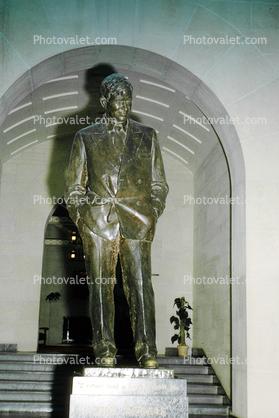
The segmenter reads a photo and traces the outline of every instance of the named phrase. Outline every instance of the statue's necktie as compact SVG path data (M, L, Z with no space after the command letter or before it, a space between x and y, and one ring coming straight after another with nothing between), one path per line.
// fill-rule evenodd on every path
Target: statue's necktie
M114 133L114 144L118 152L122 155L124 150L125 141L126 137L125 133L121 127L116 127Z

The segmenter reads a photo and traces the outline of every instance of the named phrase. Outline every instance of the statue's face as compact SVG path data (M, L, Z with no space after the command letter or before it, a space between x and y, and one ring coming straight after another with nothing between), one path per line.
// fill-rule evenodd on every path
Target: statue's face
M128 89L123 96L121 96L111 97L108 103L107 104L107 114L109 118L111 118L115 119L117 123L124 124L126 123L129 114L131 110L132 101L132 97L130 92Z

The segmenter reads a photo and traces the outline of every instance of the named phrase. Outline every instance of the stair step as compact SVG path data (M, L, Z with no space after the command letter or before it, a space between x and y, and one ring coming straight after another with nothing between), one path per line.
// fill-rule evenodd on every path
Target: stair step
M225 416L224 414L211 415L205 414L189 414L189 418L211 418L222 417L226 417L228 418L232 416L230 414L229 416L226 412ZM33 418L31 417L26 417L29 418ZM1 414L0 416L1 418ZM23 418L25 418L24 416Z
M26 390L0 390L0 401L33 401L37 402L41 401L46 402L51 401L55 398L56 399L61 399L65 398L66 394L64 393L54 394L56 393L52 391L42 390L34 390L30 391ZM202 403L209 404L223 404L223 395L201 394L192 394L188 393L189 402L198 404ZM70 390L67 394L70 395Z
M177 374L176 372L175 377L185 379L187 380L187 383L201 383L218 384L219 382L218 378L214 375L206 375L198 374L200 375L181 373Z
M42 413L48 413L52 414L54 408L52 402L38 402L34 401L28 402L17 401L15 402L0 402L0 412L14 412L21 411L19 412ZM191 404L193 405L189 405L189 414L200 416L205 415L210 415L214 417L223 416L229 416L229 406L211 405ZM63 412L65 415L66 406L62 406L55 408L56 411L60 409L62 414Z
M222 416L229 416L229 413L230 409L228 406L214 405L205 405L193 404L188 406L189 414L193 414L198 416L203 415L210 415L215 417Z
M51 381L32 381L10 380L0 380L0 391L17 391L55 391L55 389L59 389L60 392L62 387L58 384L55 384ZM200 394L221 395L225 395L225 392L221 386L206 384L192 384L187 381L187 394ZM64 393L69 391L71 388L71 380L68 382L63 382L64 389Z
M19 380L14 380L6 381L0 380L0 393L4 390L16 391L20 390L21 391L52 391L53 389L53 385L52 381L45 382L45 381L41 382L35 381L27 381L23 382Z
M64 403L66 398L69 397L63 393L58 393L54 394L51 390L51 392L45 391L30 391L32 392L26 391L0 391L0 401L2 402L9 401L13 401L32 402L30 401L39 402L51 402L59 400L59 402L63 402Z
M169 367L174 370L174 373L192 374L200 374L213 375L214 373L214 371L211 366L190 365L185 365L187 364L183 365L170 365Z
M91 357L90 355L86 356L79 354L58 354L44 353L40 354L36 353L10 353L0 353L0 362L7 361L15 362L44 363L52 363L54 362L59 363L65 362L69 363L71 359L76 360L82 358Z
M15 371L8 371L10 372L1 371L0 374L0 380L7 381L12 380L33 381L53 381L54 375L52 372L43 372L45 373L37 372L31 372L25 371L27 372Z
M193 414L189 414L189 418L216 418L216 415L208 415L206 414L207 415L201 414L203 415L198 414L200 415ZM221 414L221 415L218 414L217 416L224 417L228 417L228 418L231 416L229 415L225 415ZM26 417L29 418L33 418L31 417ZM0 416L1 418L1 414ZM25 418L24 416L23 418Z
M222 417L226 417L228 418L232 416L230 414L229 416L226 412L225 416L224 414L212 415L205 414L201 414L195 415L197 414L189 414L189 418L211 418ZM26 417L29 418L33 418L31 417ZM24 416L23 418L25 418Z
M88 359L92 361L92 356L57 354L9 353L0 353L0 413L13 412L49 414L54 418L52 412L57 413L58 418L66 417L68 409L72 383L73 371L81 371L83 365L88 365ZM190 418L206 416L216 417L223 416L228 416L230 403L211 365L207 364L206 357L158 357L159 367L173 369L176 379L186 379L189 402L189 410ZM119 358L120 364L124 359Z
M189 383L187 380L187 393L190 394L194 394L198 393L205 394L224 395L225 395L225 393L224 389L220 386L212 384L202 384L196 383L198 384Z
M33 402L23 402L18 401L16 402L0 402L0 412L29 412L36 413L40 412L45 413L52 413L53 411L53 407L52 403L37 402L31 401ZM61 411L64 411L64 408L61 408Z
M202 394L189 394L187 395L188 397L189 403L194 404L214 404L223 405L223 398L225 398L221 395L214 395L206 394L208 395Z
M209 364L206 357L194 357L190 356L182 357L160 357L160 355L157 359L160 366L164 366L165 367L169 365L173 366L174 365L190 365L188 364L195 365L201 365L201 366L205 365L209 365Z
M15 363L9 362L3 362L1 363L0 364L0 371L29 371L36 372L36 371L41 373L44 372L54 372L58 370L63 371L63 367L67 368L72 366L65 364L61 365L57 364L41 364L27 363L13 362Z
M178 355L178 348L176 347L167 347L165 350L164 358L165 357L177 357ZM191 355L197 357L201 357L205 355L204 350L200 348L192 348L191 351ZM190 350L187 351L190 352Z
M10 391L14 393L16 391L30 391L53 392L57 392L65 394L66 393L70 393L72 385L72 380L66 381L68 380L63 380L63 387L58 383L53 383L53 381L24 381L16 380L4 381L0 380L0 394L4 391Z

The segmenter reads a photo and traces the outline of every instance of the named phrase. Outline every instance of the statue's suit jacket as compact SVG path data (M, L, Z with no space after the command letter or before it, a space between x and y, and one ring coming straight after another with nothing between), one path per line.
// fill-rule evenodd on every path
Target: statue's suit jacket
M168 191L160 148L157 139L155 130L132 120L128 119L127 134L123 154L116 149L104 123L97 123L80 130L75 136L72 149L65 198L70 215L76 224L81 220L87 225L92 232L104 238L114 241L119 231L124 238L149 241L153 239L157 220L164 210L166 198Z

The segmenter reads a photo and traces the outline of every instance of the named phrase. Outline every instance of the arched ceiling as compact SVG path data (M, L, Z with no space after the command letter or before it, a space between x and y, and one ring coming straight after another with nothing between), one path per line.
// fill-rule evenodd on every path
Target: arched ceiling
M20 101L9 113L1 127L2 135L2 163L18 155L23 151L43 142L58 139L68 139L68 143L72 141L75 132L102 117L102 109L99 103L99 86L106 72L119 72L128 78L133 85L134 93L131 117L145 124L153 127L157 132L162 152L169 155L177 160L194 174L210 151L220 141L208 120L194 102L187 97L182 92L158 78L118 66L112 67L108 64L103 64L86 70L75 71L50 80L38 87Z

